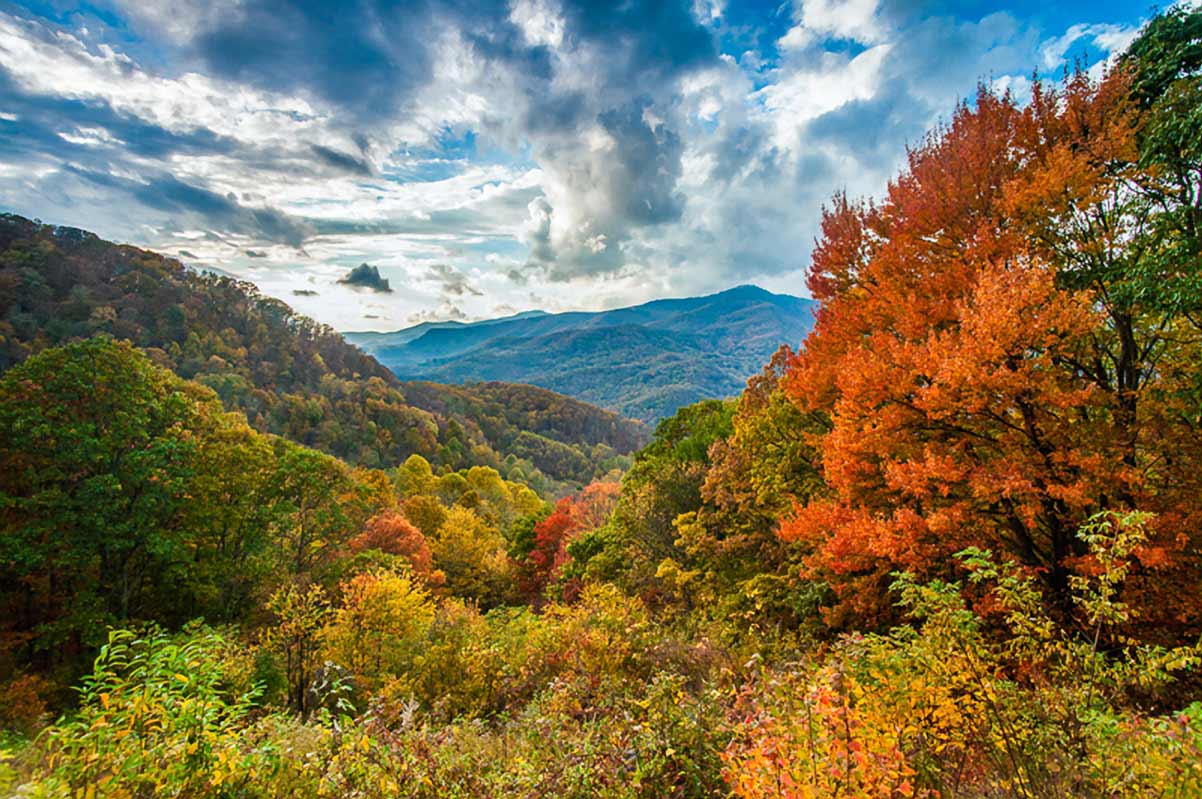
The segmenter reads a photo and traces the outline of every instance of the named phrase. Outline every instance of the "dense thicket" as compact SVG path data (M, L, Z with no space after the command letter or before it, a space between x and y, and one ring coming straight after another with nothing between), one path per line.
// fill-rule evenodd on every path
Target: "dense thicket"
M354 468L329 455L251 429L242 414L226 413L213 390L156 366L142 350L105 338L94 338L41 352L0 376L0 669L7 673L33 668L42 675L70 675L106 639L106 627L149 621L175 628L198 616L211 623L253 622L275 592L338 582L349 572L401 564L430 585L488 608L518 598L508 552L521 520L549 514L546 503L527 486L507 481L488 466L438 474L417 454L393 472Z
M214 388L227 408L244 412L253 427L330 453L352 463L373 467L393 466L416 453L452 470L474 465L521 469L523 479L536 480L545 473L548 491L563 491L556 483L582 484L606 471L646 440L641 426L616 415L550 392L532 395L532 389L495 384L476 396L472 388L445 388L437 386L404 386L373 358L345 342L337 332L295 313L283 302L261 295L252 284L188 269L175 260L129 246L114 245L81 230L43 225L7 213L0 216L0 371L55 343L102 334L132 341L181 376ZM524 446L516 453L512 443L524 432ZM514 412L503 410L512 399Z

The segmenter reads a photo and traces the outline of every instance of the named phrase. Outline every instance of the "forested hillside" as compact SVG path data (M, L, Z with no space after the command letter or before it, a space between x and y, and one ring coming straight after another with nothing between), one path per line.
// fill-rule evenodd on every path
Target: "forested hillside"
M732 397L742 390L746 379L781 345L797 346L813 325L811 300L775 294L753 286L741 286L709 296L654 301L643 305L593 313L524 314L516 317L473 323L427 323L391 333L347 333L347 338L374 355L399 376L458 383L497 380L535 384L652 423L699 399Z
M0 792L45 797L481 797L828 799L1190 799L1202 796L1202 57L1202 10L1184 5L1157 15L1110 68L1033 83L1029 102L984 88L916 146L884 195L871 201L833 197L807 279L821 310L801 349L779 348L735 398L698 401L663 420L619 480L596 481L552 504L489 467L439 472L417 454L388 470L367 469L253 428L205 385L179 377L135 345L101 337L42 347L0 377ZM540 391L486 385L461 392L416 384L413 396L434 391L439 413L469 412L530 434L582 443L613 430L577 431L569 409L546 413L560 399Z
M599 475L637 448L647 435L638 424L569 398L548 396L539 407L543 414L562 414L562 419L538 420L535 413L509 414L497 399L512 391L517 398L530 394L525 387L493 386L477 400L447 404L428 386L411 393L372 357L347 344L337 332L294 313L285 303L260 295L253 285L215 274L191 272L177 261L132 247L111 244L81 230L43 225L11 215L0 216L0 370L53 344L103 333L148 349L159 364L215 390L227 407L244 412L253 427L370 467L395 466L414 453L453 469L477 464L521 471L521 479L536 480L544 473L552 482L583 483ZM509 447L524 432L525 452L539 454L532 460ZM469 398L472 389L453 389L456 397Z

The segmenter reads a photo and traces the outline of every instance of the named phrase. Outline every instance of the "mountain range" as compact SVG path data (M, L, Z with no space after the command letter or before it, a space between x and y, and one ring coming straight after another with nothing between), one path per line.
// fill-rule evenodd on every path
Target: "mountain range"
M771 292L755 286L743 285L709 296L659 300L632 307L598 312L545 313L536 311L504 318L470 323L454 322L424 323L392 332L343 333L347 339L371 354L402 380L428 380L449 383L500 381L533 384L611 409L627 417L653 422L694 401L735 395L783 343L796 347L811 329L815 304L811 300Z

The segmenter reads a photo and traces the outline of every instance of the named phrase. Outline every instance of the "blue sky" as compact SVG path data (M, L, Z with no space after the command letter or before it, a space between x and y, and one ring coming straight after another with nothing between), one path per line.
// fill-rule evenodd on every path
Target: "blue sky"
M89 4L0 1L0 209L83 228L248 279L307 314L345 330L393 329L429 319L482 319L530 309L599 309L753 283L804 295L804 275L823 203L836 191L878 196L914 141L983 83L1024 96L1033 72L1054 76L1077 60L1097 69L1127 45L1151 10L1142 4L1105 2L929 3L912 0L798 0L791 2L510 0L294 2L263 0L103 0ZM339 282L361 262L376 266L390 287Z

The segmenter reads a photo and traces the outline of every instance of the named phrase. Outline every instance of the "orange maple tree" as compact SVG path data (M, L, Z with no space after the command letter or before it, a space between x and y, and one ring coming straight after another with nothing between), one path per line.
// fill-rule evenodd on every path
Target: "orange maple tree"
M993 547L1043 575L1054 603L1071 615L1070 575L1089 561L1076 532L1083 520L1100 509L1138 508L1159 513L1156 539L1145 548L1130 590L1157 611L1153 624L1192 629L1199 622L1185 604L1171 601L1187 576L1199 513L1197 437L1173 397L1185 351L1172 313L1141 300L1130 279L1156 251L1158 242L1145 234L1156 208L1136 190L1140 181L1154 180L1140 164L1134 141L1139 122L1121 70L1095 81L1078 74L1058 88L1037 84L1027 107L984 89L909 155L908 166L880 203L855 203L839 195L825 215L809 279L810 292L823 303L813 332L785 375L785 390L802 411L829 413L831 431L814 435L828 492L797 506L780 528L782 538L806 545L811 575L828 581L840 599L828 616L831 623L877 623L889 617L888 576L897 569L935 577L951 572L954 553L970 545ZM1176 570L1177 580L1149 576L1151 568Z
M432 578L432 556L427 540L420 530L403 515L395 510L385 510L370 518L365 524L362 532L348 543L351 551L357 553L369 550L377 550L388 554L402 556L408 561L415 574L427 580Z
M537 596L558 577L568 560L567 546L576 534L599 527L606 521L616 502L621 488L617 482L597 482L587 486L575 495L563 498L558 501L553 512L534 527L534 546L528 556L523 579L523 589L532 596ZM579 591L579 586L569 586L568 593L573 595Z

